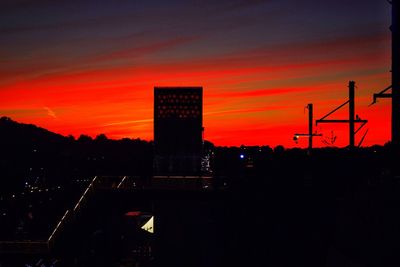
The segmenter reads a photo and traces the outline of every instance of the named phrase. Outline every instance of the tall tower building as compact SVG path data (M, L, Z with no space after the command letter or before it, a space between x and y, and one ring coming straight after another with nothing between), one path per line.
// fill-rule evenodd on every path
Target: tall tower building
M203 141L202 112L202 91L202 87L154 87L154 145L155 149L154 168L154 176L197 176L201 175L201 161Z

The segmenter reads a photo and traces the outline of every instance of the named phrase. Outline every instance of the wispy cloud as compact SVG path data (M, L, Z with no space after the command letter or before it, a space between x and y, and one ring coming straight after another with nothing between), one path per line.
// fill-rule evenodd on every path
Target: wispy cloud
M224 115L225 114L234 114L253 113L263 112L281 110L287 108L287 106L267 106L265 107L252 108L238 109L232 109L215 111L205 112L204 115L205 116Z
M56 119L57 117L54 111L48 107L42 107L47 111L47 115Z
M9 116L15 118L30 116L40 117L43 116L43 112L44 113L42 109L30 108L11 108L9 109L1 108L0 111L1 116Z
M228 98L237 97L241 98L246 97L258 97L276 95L286 94L291 93L295 93L308 91L315 90L315 88L309 87L298 87L286 88L282 87L284 88L278 88L262 89L246 91L234 92L226 92L215 94L210 94L211 97L219 97Z
M120 125L138 124L141 123L148 123L153 121L153 119L144 119L140 120L133 120L117 122L109 123L101 125L104 127Z
M179 37L168 40L161 41L152 43L149 43L145 45L131 48L118 50L95 58L93 61L102 61L113 60L124 59L142 56L148 54L150 54L169 49L191 42L200 38L198 37L191 36L189 37Z

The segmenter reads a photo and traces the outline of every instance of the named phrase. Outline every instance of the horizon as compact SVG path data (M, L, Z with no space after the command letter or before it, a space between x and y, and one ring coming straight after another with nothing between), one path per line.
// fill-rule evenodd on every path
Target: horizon
M136 3L122 1L117 4L104 1L83 1L76 4L66 1L57 2L25 0L5 1L1 13L0 110L0 114L19 122L31 124L65 136L95 135L104 134L110 139L137 138L149 141L153 140L153 89L157 86L203 86L205 139L219 146L262 145L307 148L307 139L300 139L297 144L292 140L294 132L307 132L307 115L303 108L309 103L314 103L314 119L318 119L347 100L349 79L356 81L356 114L369 121L365 128L369 130L363 146L382 145L390 140L390 100L383 100L371 107L372 94L390 85L391 52L390 47L390 4L385 1L327 1L320 3L305 1L299 6L293 1L282 3L274 0L258 1L224 1L216 3L209 1L159 1ZM348 145L348 125L321 125L314 129L328 138L332 130L337 139L335 146L344 147ZM320 138L314 138L315 147L325 147ZM346 118L346 108L334 118ZM355 138L357 143L362 133Z
M34 124L31 124L19 122L9 117L4 116L0 118L0 120L5 119L11 120L13 122L22 125L28 125L33 126L37 128L51 133L52 134L60 135L64 138L73 138L74 141L78 141L79 138L83 137L87 137L94 141L98 138L103 138L103 135L107 140L114 141L119 141L127 139L134 141L136 140L151 143L155 141L152 139L148 140L144 139L132 137L128 137L114 138L110 137L103 133L92 135L81 134L77 135L63 135L59 133L54 132L47 129ZM287 147L282 144L280 144L273 146L268 144L258 145L243 145L245 144L237 145L217 145L211 142L210 140L204 139L205 142L210 142L213 146L223 148L239 148L244 147L248 148L255 147L253 148L259 147L257 148L267 147L273 150L281 145L285 150L298 149L308 151L309 147L305 147L295 146ZM333 145L329 146L328 144L323 146L313 147L313 149L348 149L348 146L340 147ZM375 146L382 147L392 143L389 141L384 144L374 144L366 146L364 145L358 148L371 148Z

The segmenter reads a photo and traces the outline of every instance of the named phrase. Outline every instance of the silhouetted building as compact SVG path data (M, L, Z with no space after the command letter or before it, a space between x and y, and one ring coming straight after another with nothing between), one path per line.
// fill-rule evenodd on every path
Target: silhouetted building
M154 172L154 176L171 176L173 175L184 176L201 175L201 160L203 139L202 114L202 87L155 87L154 92L154 143L155 147Z

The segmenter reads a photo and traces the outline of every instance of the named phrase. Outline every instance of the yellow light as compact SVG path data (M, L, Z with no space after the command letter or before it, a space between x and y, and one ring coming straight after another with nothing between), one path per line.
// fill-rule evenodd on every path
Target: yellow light
M154 233L154 216L153 216L140 228L150 233Z

